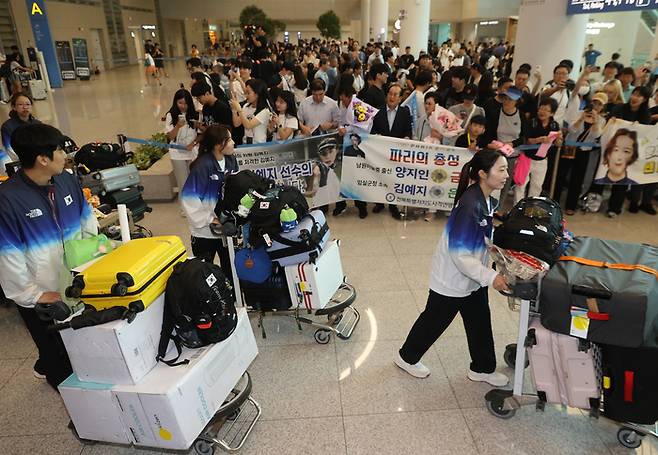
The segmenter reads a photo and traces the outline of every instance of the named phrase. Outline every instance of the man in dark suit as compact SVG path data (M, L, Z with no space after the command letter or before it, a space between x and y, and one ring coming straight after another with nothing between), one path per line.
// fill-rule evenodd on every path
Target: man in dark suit
M391 137L410 139L412 136L412 123L411 114L408 107L399 105L400 101L402 88L398 83L389 85L386 97L386 104L384 108L379 110L373 119L373 125L371 130L371 134L378 134ZM389 203L389 210L394 218L400 220L402 216L397 206ZM380 213L383 209L383 204L376 204L373 213Z

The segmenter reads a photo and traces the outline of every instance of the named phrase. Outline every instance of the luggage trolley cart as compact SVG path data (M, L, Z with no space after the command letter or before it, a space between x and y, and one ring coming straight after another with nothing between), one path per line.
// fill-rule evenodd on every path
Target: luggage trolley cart
M353 285L346 282L346 277L341 276L341 283L337 284L334 292L323 308L313 309L304 305L309 293L303 287L293 283L288 279L288 290L293 304L291 308L279 310L259 309L249 310L258 313L258 322L263 338L267 337L263 324L263 320L266 314L290 317L295 320L298 330L302 331L302 324L306 324L316 328L314 339L319 344L328 344L332 334L343 340L349 339L360 320L360 313L352 305L356 299L357 292ZM234 267L232 271L237 304L245 306L238 278ZM227 237L231 262L235 261L235 238ZM327 323L323 323L308 317L310 315L317 317L327 318ZM337 248L340 244L340 240L334 240ZM342 274L342 267L339 272Z
M504 250L490 243L488 246L496 265L515 291L507 296L512 310L517 309L517 303L520 298L519 312L519 329L516 344L507 345L504 354L504 361L509 367L514 369L513 389L493 389L485 394L486 407L495 416L506 419L513 417L520 406L534 403L540 410L544 403L537 400L538 394L523 393L524 370L529 364L526 351L527 337L530 319L537 311L537 297L540 291L542 277L548 270L548 265L527 254L508 250Z

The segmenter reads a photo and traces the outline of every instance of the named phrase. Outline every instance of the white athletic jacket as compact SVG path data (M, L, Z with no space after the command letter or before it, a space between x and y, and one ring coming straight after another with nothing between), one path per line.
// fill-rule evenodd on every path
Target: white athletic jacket
M493 197L487 202L479 186L475 184L469 187L461 197L457 205L452 211L445 229L435 251L432 261L430 280L430 289L442 295L453 297L465 297L482 287L491 286L498 272L488 266L488 253L485 242L485 238L491 238L493 231L493 212L498 203Z

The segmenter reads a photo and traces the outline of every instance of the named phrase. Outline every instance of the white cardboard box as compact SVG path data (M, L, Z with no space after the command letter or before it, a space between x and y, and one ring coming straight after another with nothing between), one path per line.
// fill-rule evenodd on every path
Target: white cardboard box
M344 275L340 255L339 241L331 240L316 260L315 264L308 262L284 267L290 296L294 307L299 302L300 308L313 309L321 309L326 306L344 281Z
M174 449L188 449L214 415L256 356L258 351L246 309L238 307L238 325L232 335L225 341L199 349L191 350L184 349L181 359L190 359L190 364L173 367L160 363L138 385L117 385L111 390L120 409L122 420L134 439L136 445Z
M85 439L123 444L129 444L134 441L121 418L121 414L112 392L113 385L87 382L81 381L73 374L60 384L58 388L68 413L71 418L80 437Z
M76 330L67 329L60 332L71 362L74 373L82 381L112 384L136 384L155 367L164 309L164 293L129 323L123 319L96 326Z

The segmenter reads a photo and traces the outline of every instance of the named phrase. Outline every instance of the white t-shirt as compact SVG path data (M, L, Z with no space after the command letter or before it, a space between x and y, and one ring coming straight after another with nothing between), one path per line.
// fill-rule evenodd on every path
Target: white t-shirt
M250 129L245 127L245 131L244 138L252 138L252 143L262 143L267 142L267 128L270 118L272 112L268 109L263 109L257 114L255 114L255 107L248 104L243 107L244 116L249 120L256 119L260 122L260 124Z
M299 128L299 124L297 118L293 116L281 114L278 114L277 127L280 128L289 128L293 129L292 135L285 140L291 139L295 136L296 132ZM278 131L274 131L274 140L277 141L283 140L278 137Z
M179 129L174 143L179 145L186 146L193 142L197 136L197 132L186 123L184 126ZM198 147L194 147L191 151L177 149L175 148L169 148L170 160L194 160L198 153ZM170 113L168 112L165 119L165 133L168 133L173 130L175 125L172 124L172 118Z
M155 66L155 63L153 57L148 53L146 53L145 56L145 62L148 64L144 66Z
M296 103L299 107L299 105L308 95L307 94L307 88L305 89L298 89L294 84L292 87L293 94L294 93Z

